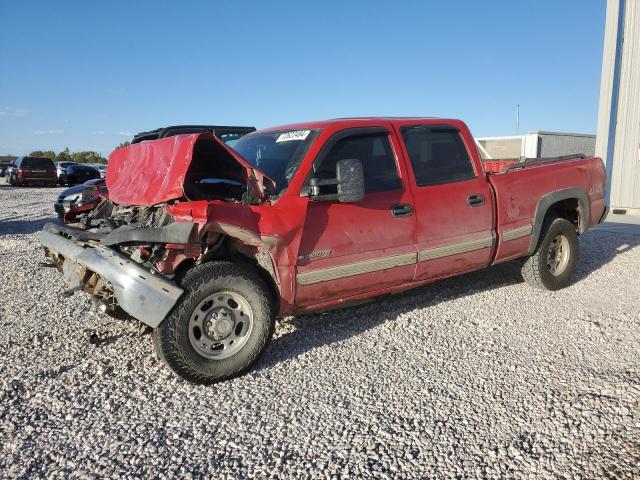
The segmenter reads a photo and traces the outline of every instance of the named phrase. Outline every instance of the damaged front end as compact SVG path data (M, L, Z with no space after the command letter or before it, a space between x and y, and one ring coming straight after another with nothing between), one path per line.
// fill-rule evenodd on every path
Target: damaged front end
M69 287L68 294L83 291L91 294L104 309L113 311L119 308L152 328L156 328L169 313L184 291L175 281L179 267L200 261L221 245L222 235L209 234L200 235L205 218L198 223L180 218L178 222L169 211L186 200L204 201L219 200L235 203L255 203L264 198L264 182L268 179L242 161L220 141L208 134L180 136L138 144L116 150L110 157L107 175L108 199L104 199L87 213L80 214L74 223L66 225L47 223L39 236L50 262L62 272Z
M84 291L93 295L105 308L112 309L119 307L134 317L153 328L157 327L171 310L184 291L175 283L101 243L99 238L87 238L82 235L83 231L70 227L47 223L40 235L41 242L47 255L55 266L61 270L70 288L67 292Z
M81 218L81 222L69 225L47 223L39 237L49 259L63 274L70 287L69 292L82 291L92 294L104 309L113 311L118 307L153 328L157 327L173 307L184 291L170 279L174 275L162 275L156 266L170 255L167 246L183 247L197 241L197 224L189 222L176 222L165 212L163 207L120 207L105 199L96 209Z

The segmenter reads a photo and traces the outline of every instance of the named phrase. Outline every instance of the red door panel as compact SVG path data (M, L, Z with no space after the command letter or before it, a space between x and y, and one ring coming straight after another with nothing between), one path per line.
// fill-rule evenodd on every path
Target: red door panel
M416 280L429 279L488 266L494 242L492 227L493 217L492 197L486 182L475 179L448 184L415 188L417 228L417 248L419 255L416 276ZM468 197L481 194L485 200L482 206L469 206Z
M359 159L363 164L365 187L365 195L362 201L354 203L341 203L337 201L309 201L300 245L296 279L297 284L296 304L303 306L333 301L410 282L414 279L416 262L415 239L416 218L413 213L414 201L406 181L407 175L404 165L398 162L398 143L390 131L390 124L365 131L345 130L335 133L327 142L325 152L316 158L312 175L316 178L329 178L334 175L336 162L344 158Z
M300 245L297 273L297 288L296 303L300 305L310 305L409 282L414 278L416 256L414 244L415 216L394 217L391 210L395 204L413 204L410 192L396 191L367 194L362 202L347 204L335 202L310 202Z

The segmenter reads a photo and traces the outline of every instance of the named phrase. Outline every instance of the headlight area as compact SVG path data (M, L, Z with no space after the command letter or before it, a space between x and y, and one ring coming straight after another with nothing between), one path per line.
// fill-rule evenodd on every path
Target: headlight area
M155 244L133 245L120 246L120 250L122 254L127 256L133 261L145 267L156 271L162 274L168 278L173 278L181 265L185 262L189 262L190 265L199 260L202 255L202 248L198 245L194 245L178 243L167 243L165 244Z

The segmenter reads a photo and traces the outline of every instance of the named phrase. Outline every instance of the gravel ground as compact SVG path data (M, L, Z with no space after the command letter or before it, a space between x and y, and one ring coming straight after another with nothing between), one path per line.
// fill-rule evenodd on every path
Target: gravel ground
M42 259L36 232L53 216L52 203L59 189L12 188L0 185L0 472L3 477L35 478L106 477L353 478L497 477L640 478L640 247L640 228L596 229L580 238L581 258L576 284L556 293L536 291L523 284L515 265L509 264L445 281L364 306L279 322L274 340L258 367L247 376L210 387L193 386L175 377L154 356L150 335L140 336L135 322L117 321L97 312L86 294L64 299L61 273L37 266Z

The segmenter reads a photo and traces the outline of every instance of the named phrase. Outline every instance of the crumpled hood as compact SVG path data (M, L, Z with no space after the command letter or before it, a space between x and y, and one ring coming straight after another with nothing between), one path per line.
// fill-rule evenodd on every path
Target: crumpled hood
M113 151L109 157L106 180L110 200L118 204L131 205L154 205L185 196L184 185L192 162L196 159L197 168L209 170L211 175L240 182L248 186L254 198L265 198L265 182L273 183L268 177L211 133L199 133L197 134L180 135L130 145Z

